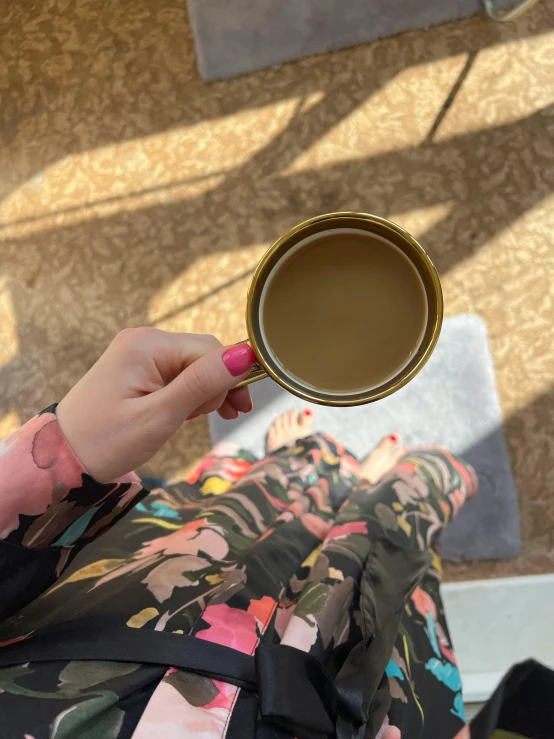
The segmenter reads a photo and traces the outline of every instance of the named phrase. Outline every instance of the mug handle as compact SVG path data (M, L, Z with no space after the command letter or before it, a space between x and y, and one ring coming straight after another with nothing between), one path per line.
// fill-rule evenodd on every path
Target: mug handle
M269 376L257 361L252 367L249 372L247 376L234 387L238 388L243 387ZM248 343L248 339L236 343L235 345L239 345Z

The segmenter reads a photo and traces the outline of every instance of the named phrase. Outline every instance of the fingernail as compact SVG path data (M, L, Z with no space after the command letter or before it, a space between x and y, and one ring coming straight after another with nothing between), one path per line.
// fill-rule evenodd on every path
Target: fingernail
M310 409L307 409L303 411L303 414L308 417L310 417L314 414L313 413Z
M251 412L253 408L253 403L251 399L250 401L247 410L244 412L247 413Z
M247 344L243 344L234 346L227 350L222 356L223 361L230 374L235 377L245 373L257 362L257 358L252 348Z
M398 434L394 433L390 433L392 434L389 434L389 439L394 443L398 443L399 439L399 438Z
M200 415L198 412L192 412L186 419L187 421L192 420L196 418Z

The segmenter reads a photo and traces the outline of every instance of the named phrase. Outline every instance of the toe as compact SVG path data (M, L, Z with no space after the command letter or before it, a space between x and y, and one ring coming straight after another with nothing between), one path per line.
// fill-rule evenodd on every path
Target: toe
M376 448L377 449L384 452L393 450L395 446L399 443L400 438L398 434L394 433L390 433L382 439L379 443Z
M294 409L284 414L283 423L283 428L286 433L290 434L297 421L297 413Z
M305 409L299 414L298 421L300 426L303 432L309 433L313 427L314 418L312 409Z
M408 451L408 448L405 446L401 446L392 451L390 455L391 466L395 465Z
M266 447L268 451L275 447L275 443L277 431L274 424L269 430L267 434L266 441Z

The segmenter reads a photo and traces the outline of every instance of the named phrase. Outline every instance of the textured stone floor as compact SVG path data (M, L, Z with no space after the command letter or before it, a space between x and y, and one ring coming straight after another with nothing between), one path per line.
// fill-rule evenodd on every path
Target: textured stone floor
M303 61L227 82L205 84L198 77L183 0L146 0L142 3L50 0L40 3L24 0L11 4L0 23L0 430L5 433L65 393L98 356L116 332L125 326L147 324L174 330L216 333L226 343L244 338L244 303L249 277L263 250L289 227L310 216L333 210L364 210L393 218L421 239L443 276L447 315L468 311L479 313L488 324L509 444L520 497L525 552L518 562L447 568L451 578L554 571L554 105L554 7L543 1L514 24L496 25L484 18L474 18ZM175 478L209 449L206 421L190 422L149 466L149 471Z

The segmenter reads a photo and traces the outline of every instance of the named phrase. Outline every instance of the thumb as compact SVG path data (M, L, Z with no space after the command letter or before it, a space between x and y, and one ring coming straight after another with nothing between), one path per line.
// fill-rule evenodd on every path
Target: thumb
M182 423L193 411L219 396L224 398L227 392L246 376L251 367L257 362L257 358L252 348L247 344L240 344L230 347L219 347L208 352L197 359L187 367L166 387L154 394L158 401L168 405L178 417L178 422Z

